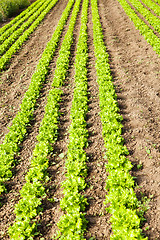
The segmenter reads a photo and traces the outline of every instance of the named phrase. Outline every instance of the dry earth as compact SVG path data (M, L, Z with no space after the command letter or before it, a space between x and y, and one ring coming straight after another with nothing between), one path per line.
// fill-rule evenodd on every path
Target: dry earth
M124 119L123 123L124 127L123 132L125 143L130 153L128 157L134 165L133 170L131 174L136 178L136 188L137 196L146 196L150 199L149 208L145 215L146 221L143 226L143 231L149 240L156 240L160 239L160 164L159 160L160 154L160 88L159 84L160 74L160 58L134 27L134 25L126 15L117 0L99 0L99 10L104 36L105 43L110 56L110 61L113 78L117 94L120 111ZM99 116L98 95L98 87L96 81L96 72L94 66L95 62L93 44L93 40L91 16L91 10L89 5L88 38L89 53L88 72L89 110L87 117L87 123L89 135L89 147L86 149L88 158L88 175L87 179L88 187L85 191L89 204L86 209L86 217L89 222L87 232L85 236L87 240L94 236L96 240L110 239L111 227L108 221L110 216L106 213L103 203L106 194L105 187L105 183L107 176L105 169L105 162L103 158L104 147L101 132L102 127ZM24 44L20 51L13 57L7 71L3 72L0 76L0 129L1 143L8 131L7 127L11 125L12 121L18 110L24 94L30 83L32 75L46 45L50 39L64 9L68 0L60 0L57 4L50 12L36 30ZM42 234L34 239L39 239L43 236L47 240L51 239L57 229L56 224L62 214L59 206L59 202L62 196L62 191L59 185L64 178L64 170L68 139L68 130L70 123L69 117L73 94L74 82L74 71L73 67L80 24L80 15L79 13L74 34L74 39L70 61L70 66L65 84L62 88L64 92L59 110L63 113L60 118L59 131L59 137L55 147L54 152L50 158L50 166L48 170L50 178L50 182L45 186L48 190L48 197L43 201L44 214L37 219L41 220L38 229ZM20 154L18 158L21 162L14 168L14 177L7 184L9 193L1 195L3 204L0 213L0 239L4 240L9 239L7 232L8 225L13 223L15 217L13 213L14 205L19 199L19 191L24 183L24 177L29 167L29 160L36 142L39 126L44 114L44 107L46 103L46 97L50 88L53 77L60 46L59 46L50 65L50 71L43 88L34 115L34 119L28 131L28 135L22 144ZM67 30L68 22L60 40L61 45L64 35ZM55 198L54 204L49 202L47 198ZM142 168L138 170L136 164L140 164ZM61 153L64 153L64 158L59 157Z

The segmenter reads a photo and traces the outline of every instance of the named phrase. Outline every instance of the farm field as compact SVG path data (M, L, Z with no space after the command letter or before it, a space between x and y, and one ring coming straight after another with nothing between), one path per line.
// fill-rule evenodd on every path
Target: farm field
M160 116L160 23L160 0L155 0L37 0L26 10L26 15L18 16L8 23L0 25L0 161L0 239L22 239L49 240L53 238L71 240L85 239L90 240L117 239L130 240L135 239L156 240L160 239Z

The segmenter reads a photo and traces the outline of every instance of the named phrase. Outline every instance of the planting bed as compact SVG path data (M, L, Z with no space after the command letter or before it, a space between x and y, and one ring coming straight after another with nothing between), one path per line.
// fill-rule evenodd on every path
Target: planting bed
M68 240L89 239L101 240L105 239L128 240L141 239L156 240L160 239L160 111L160 44L160 37L158 28L160 1L132 0L65 0L51 1L47 0L50 7L37 25L29 34L26 40L19 45L3 66L1 64L3 56L15 44L12 38L4 51L0 60L0 182L0 239L24 239L49 240L55 237ZM29 25L22 31L21 36L28 29L33 25ZM15 31L21 32L19 26ZM5 40L1 45L5 46Z

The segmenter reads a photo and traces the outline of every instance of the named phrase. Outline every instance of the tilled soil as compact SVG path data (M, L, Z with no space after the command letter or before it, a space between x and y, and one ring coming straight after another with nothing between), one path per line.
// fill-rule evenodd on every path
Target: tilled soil
M146 195L150 201L148 204L149 209L145 214L146 220L142 226L144 234L151 240L160 239L160 166L159 162L160 150L160 128L159 123L160 117L160 89L159 85L160 69L160 60L158 56L135 28L133 23L129 19L117 0L99 0L99 8L105 43L110 56L110 62L113 79L118 98L120 113L123 117L123 135L125 142L130 154L128 156L134 167L131 173L136 179L136 186L135 190L138 198L143 199ZM88 64L88 85L89 111L87 115L87 123L89 135L89 145L86 150L88 158L88 176L86 179L88 186L84 192L88 200L89 204L86 208L86 217L89 222L85 238L88 240L92 237L98 240L109 239L112 231L111 226L108 220L110 216L106 212L103 202L107 193L105 189L105 182L107 178L107 173L105 169L106 160L103 158L104 148L103 138L101 133L102 129L99 113L98 86L96 82L96 77L91 16L91 10L89 6L88 36L89 57ZM18 53L12 58L11 63L7 70L1 74L0 94L0 125L1 143L7 131L7 128L11 123L18 110L24 94L30 83L31 77L46 45L50 39L64 9L68 1L60 0L50 12ZM58 140L55 145L53 154L50 157L50 166L48 170L50 181L46 184L47 194L47 198L43 200L44 213L38 219L40 220L38 228L41 234L34 239L43 239L49 240L56 233L59 217L63 214L59 205L60 200L63 196L61 187L61 183L65 178L65 160L67 152L68 136L68 130L70 123L69 117L73 94L74 82L74 70L73 66L75 57L76 47L80 25L80 15L79 13L74 34L74 39L68 75L63 90L64 92L60 106L61 115L60 119ZM54 74L59 47L55 54L55 57L50 65L50 73L47 78L34 114L34 119L29 129L29 133L22 145L19 158L20 162L14 170L14 177L7 185L9 193L2 195L3 204L1 208L0 219L0 239L9 239L7 233L7 228L14 220L13 208L19 197L19 191L24 183L24 177L29 167L29 160L36 142L39 126L44 114L44 107L46 103L46 97L51 85ZM60 44L67 29L66 25ZM54 202L48 200L54 197Z
M89 110L87 116L87 121L89 137L88 139L89 145L86 150L87 156L89 160L87 164L88 170L88 175L86 179L88 186L84 194L87 196L89 205L88 204L86 214L86 218L88 222L87 232L85 236L87 240L94 236L97 239L109 239L110 234L111 230L111 227L109 223L109 214L105 210L105 206L103 203L105 199L106 192L105 187L105 183L107 176L105 168L106 161L103 157L105 151L104 147L104 143L102 135L102 126L99 114L100 110L99 105L98 85L96 81L96 77L95 60L93 42L93 29L91 15L91 5L89 8L88 33L88 46L89 50L88 52L89 56L88 63L88 88L89 96L88 94L89 100Z
M143 227L143 231L149 239L160 239L160 164L159 160L160 154L160 128L159 124L160 104L160 89L159 85L160 69L160 60L157 54L153 51L152 47L148 44L135 28L133 23L129 19L124 12L118 1L106 0L108 1L102 0L99 3L99 8L103 30L104 30L105 41L110 55L110 61L115 87L117 92L120 111L124 119L123 123L124 127L124 131L123 136L125 140L125 143L130 153L129 158L134 166L138 164L142 164L142 169L138 170L134 167L132 172L133 176L137 177L136 182L141 189L137 191L142 192L144 196L148 196L150 200L149 209L145 215L146 221Z
M80 11L78 15L73 35L73 43L71 47L71 53L69 67L66 78L64 84L61 88L63 92L61 99L59 111L60 113L59 126L58 135L58 139L54 147L54 151L51 155L49 159L50 165L48 169L48 172L50 179L46 187L48 189L47 193L47 197L43 200L42 206L44 210L42 215L37 218L40 222L38 229L43 237L48 240L53 239L53 236L56 236L56 231L58 231L57 222L58 224L60 217L64 214L60 207L60 201L63 197L62 189L61 184L65 179L65 160L67 157L67 147L69 140L69 134L68 132L71 121L70 120L70 112L72 104L73 93L74 87L74 74L75 74L73 66L75 61L76 46L78 41L80 26L80 20L81 16L82 4L81 5ZM38 235L35 239L39 240L40 238ZM54 199L54 201L50 203L50 199Z
M67 0L64 1L60 0L54 7L50 13L48 13L43 21L29 38L23 45L19 52L14 55L11 60L11 63L8 70L1 73L0 76L0 136L3 137L8 131L7 127L11 124L12 120L18 111L19 110L19 106L23 98L25 92L26 92L31 81L31 77L35 70L39 60L48 42L51 38L61 16L64 9L66 8Z
M14 174L13 178L7 183L7 188L10 193L3 194L1 201L2 205L0 213L0 219L3 219L3 221L0 221L0 229L2 233L1 237L4 237L1 239L9 239L7 232L9 225L13 223L15 217L13 213L14 209L14 205L18 202L20 196L19 191L22 187L25 182L25 175L29 168L33 150L37 141L36 142L36 137L39 131L39 127L44 115L44 110L47 100L47 96L49 92L53 80L54 72L56 65L56 61L58 57L58 53L65 34L68 27L68 23L67 23L62 34L60 41L59 46L55 53L52 61L50 65L50 70L49 74L46 79L46 81L41 91L40 99L37 100L36 108L34 113L34 117L31 123L31 127L28 127L28 134L26 138L20 146L21 150L16 158L19 163L13 170ZM18 69L18 65L15 71L18 74L19 71L21 71L21 64ZM47 21L42 23L46 25L48 21L52 21L50 17ZM63 2L63 7L65 8L67 1ZM63 9L62 7L60 11L59 17L61 16ZM51 37L53 33L53 29L51 35ZM16 115L16 112L13 113ZM53 17L53 21L55 20ZM23 48L22 51L23 53ZM12 68L12 63L11 66ZM18 84L17 87L18 89Z

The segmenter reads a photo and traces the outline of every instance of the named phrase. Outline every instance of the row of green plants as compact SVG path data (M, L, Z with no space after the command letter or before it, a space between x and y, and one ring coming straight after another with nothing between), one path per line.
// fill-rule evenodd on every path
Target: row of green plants
M160 16L160 6L156 4L156 3L151 0L143 0L142 2L148 7L152 10L159 16Z
M156 2L159 4L160 4L160 0L153 0Z
M32 25L30 24L34 23L35 20L38 19L38 16L44 16L44 12L47 7L48 7L48 11L49 10L54 6L57 1L58 0L51 1L53 0L46 0L48 1L44 1L44 4L34 12L34 14L23 24L22 24L20 28L19 28L15 31L5 40L5 38L4 37L4 42L2 38L3 44L0 45L0 56L1 56L8 50L10 46L13 46L13 43L17 40L20 35L24 33L25 35L24 31L31 25L31 29L32 27ZM43 18L40 17L41 22ZM39 20L38 23L39 25Z
M144 7L142 3L136 0L130 0L130 2L140 14L144 15L143 16L154 29L159 33L160 33L160 19L151 13L148 9Z
M0 44L4 42L8 37L12 35L13 36L11 38L12 40L15 39L14 36L16 35L12 33L15 33L16 29L21 26L23 22L27 20L32 14L36 14L34 13L38 11L41 6L45 1L46 0L42 0L40 1L39 2L39 3L31 9L30 10L29 12L24 15L24 16L19 19L19 21L18 21L4 32L5 33L1 34L0 39ZM23 29L22 27L22 31L23 33ZM14 38L12 39L12 38L13 37ZM11 43L12 45L12 42Z
M6 64L8 63L14 53L15 53L20 49L22 45L34 31L38 25L39 25L46 15L54 6L58 0L51 0L49 4L38 17L33 23L18 39L9 49L0 59L0 72L5 69Z
M23 9L29 6L30 2L29 0L0 0L0 22L3 22L1 21L8 17L12 17L15 14L21 9Z
M38 142L35 147L33 152L33 156L32 156L30 168L28 172L25 177L26 182L25 183L20 191L20 198L19 202L15 206L14 214L17 216L13 225L9 227L9 231L10 239L14 240L33 239L33 236L37 234L36 229L36 221L33 219L42 212L41 203L42 199L46 197L44 184L48 179L47 173L48 163L48 156L53 150L53 145L57 138L58 121L59 113L59 103L61 99L61 90L57 88L50 90L45 109L45 112L43 120L41 124L37 138Z
M128 150L124 145L123 139L121 135L123 126L121 122L123 117L119 114L119 110L117 102L117 98L114 87L109 62L109 56L106 49L103 39L103 34L98 11L97 0L91 0L92 10L93 31L94 45L94 49L96 60L97 81L99 86L99 96L100 114L102 125L102 131L106 152L104 157L107 159L106 169L109 173L106 183L106 189L108 192L104 203L110 205L106 209L111 215L110 219L113 233L110 238L116 240L126 240L147 239L142 236L141 223L141 218L138 210L139 202L134 191L134 182L133 178L130 174L130 170L132 169L132 165L126 156L128 154Z
M36 102L38 98L46 76L48 73L50 61L51 61L53 57L59 41L62 31L67 20L73 4L75 0L70 0L60 19L51 39L48 43L45 49L33 75L32 74L31 83L23 98L22 103L19 111L13 120L12 125L9 129L9 133L5 137L3 144L0 145L0 194L6 189L4 183L12 177L12 166L17 163L14 158L19 151L19 145L23 140L27 133L27 127L33 117L33 113L36 105Z
M86 121L86 114L88 110L87 81L87 62L88 58L87 33L88 9L89 0L84 0L83 2L81 20L81 25L75 60L75 85L70 116L71 124L69 130L69 142L68 147L67 158L65 164L66 173L65 176L66 178L62 185L64 197L60 200L60 206L64 213L61 217L58 223L59 230L57 236L58 239L73 240L79 240L84 239L83 235L86 229L87 222L84 211L87 203L87 198L80 193L86 188L85 178L87 175L87 168L86 164L87 158L86 154L85 149L88 145L88 133Z
M160 39L154 34L153 30L142 21L137 15L131 7L127 2L126 0L118 0L121 5L126 13L133 22L136 28L137 29L139 30L141 35L143 35L146 41L152 46L154 51L158 54L160 54Z
M47 175L48 161L48 157L51 152L53 152L55 142L57 138L58 123L59 115L59 103L61 99L61 94L64 92L60 89L64 82L69 65L69 61L70 49L72 44L73 32L77 16L80 8L80 4L81 0L77 0L74 7L70 21L68 30L63 41L59 54L59 56L57 60L55 74L52 85L52 88L49 93L47 104L46 104L44 117L41 124L37 138L38 142L35 147L33 151L33 157L31 161L30 169L25 178L26 182L20 192L21 194L21 198L19 202L15 207L16 220L14 224L9 229L10 236L13 240L30 238L35 235L36 226L36 222L34 218L42 211L41 204L42 199L46 197L44 184L47 179L49 180Z
M1 35L2 34L9 28L22 18L27 14L28 14L29 11L37 5L35 4L37 4L42 0L38 0L36 1L32 4L25 10L23 11L17 16L7 24L6 24L1 28L0 29L0 37Z

